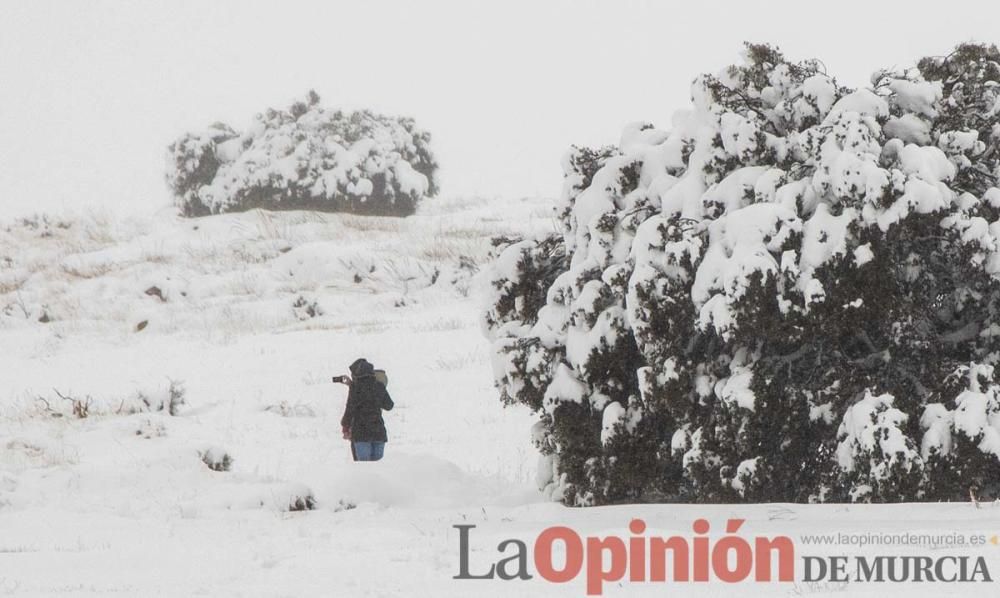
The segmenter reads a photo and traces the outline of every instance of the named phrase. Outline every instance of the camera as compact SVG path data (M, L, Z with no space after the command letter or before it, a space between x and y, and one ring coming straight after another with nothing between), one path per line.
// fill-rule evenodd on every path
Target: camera
M347 376L335 376L332 378L332 382L336 383L345 384L346 384L348 379Z

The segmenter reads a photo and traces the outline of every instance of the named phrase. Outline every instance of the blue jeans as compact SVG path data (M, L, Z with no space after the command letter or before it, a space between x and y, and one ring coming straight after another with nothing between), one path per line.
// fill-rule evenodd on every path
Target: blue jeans
M356 441L352 443L357 461L379 461L383 456L385 442L360 442Z

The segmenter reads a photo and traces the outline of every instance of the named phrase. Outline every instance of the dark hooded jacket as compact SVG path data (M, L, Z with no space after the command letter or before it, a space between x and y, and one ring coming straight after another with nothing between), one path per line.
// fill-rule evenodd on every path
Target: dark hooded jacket
M350 366L352 381L344 414L341 421L342 426L350 429L351 440L359 442L387 442L387 434L381 412L391 410L394 404L385 386L375 379L373 365L363 359L359 359Z

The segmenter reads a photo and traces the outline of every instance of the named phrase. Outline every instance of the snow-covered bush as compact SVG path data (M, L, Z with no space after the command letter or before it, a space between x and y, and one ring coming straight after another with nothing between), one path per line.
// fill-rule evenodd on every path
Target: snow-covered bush
M346 112L321 108L319 95L311 91L303 100L295 102L286 110L269 109L258 115L252 126L242 133L223 123L215 123L203 131L185 134L168 147L167 182L184 214L190 216L245 210L258 207L269 209L309 209L385 215L412 215L421 199L437 194L435 175L437 165L429 147L430 134L418 128L412 119L385 116L368 111Z
M308 488L303 487L289 496L287 511L294 512L312 510L316 509L316 500L312 493Z
M233 462L233 458L225 449L214 446L210 446L199 450L198 454L202 462L211 470L217 472L229 472Z
M315 300L306 299L303 295L299 295L292 304L292 310L296 318L300 320L306 320L323 315L324 311Z
M554 498L581 505L630 500L761 501L958 499L1000 477L1000 378L993 369L1000 357L1000 189L1000 54L994 46L962 45L947 57L925 58L912 69L875 72L869 88L847 89L816 61L791 62L769 45L747 45L743 63L693 80L691 109L676 113L668 131L644 123L627 126L617 148L572 149L564 160L565 188L556 211L563 230L543 239L505 239L490 278L495 294L484 321L494 347L496 380L503 400L527 404L541 415L534 437L545 456L539 479Z
M129 400L127 405L124 401L118 411L137 413L142 412L166 412L172 416L178 415L182 406L186 403L186 391L182 382L170 379L167 387L160 386L138 391Z

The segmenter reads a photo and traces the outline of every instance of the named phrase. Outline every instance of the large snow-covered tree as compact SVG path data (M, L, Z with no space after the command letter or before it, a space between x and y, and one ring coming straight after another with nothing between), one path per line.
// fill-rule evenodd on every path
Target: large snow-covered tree
M411 215L421 200L437 193L435 178L437 164L430 149L430 134L418 128L412 119L385 116L368 111L346 112L322 108L319 95L312 91L285 110L270 109L257 115L255 123L242 133L220 122L198 132L185 134L168 147L166 181L184 215L195 216L263 207L269 209L309 209L385 215Z
M891 501L965 498L970 488L995 493L1000 475L1000 244L1000 55L995 46L967 44L942 57L924 58L913 69L876 71L868 87L852 90L834 79L819 61L792 62L768 45L747 45L742 64L693 80L691 108L676 113L668 130L637 123L626 128L617 147L571 149L564 161L565 188L557 211L562 231L547 238L501 241L490 278L495 294L484 319L493 345L497 385L504 401L528 404L540 416L533 435L544 456L538 480L552 497L578 506L623 501Z

